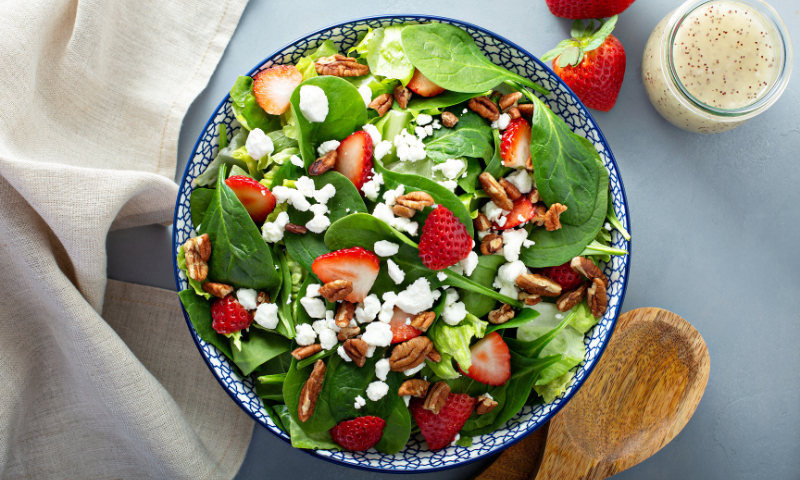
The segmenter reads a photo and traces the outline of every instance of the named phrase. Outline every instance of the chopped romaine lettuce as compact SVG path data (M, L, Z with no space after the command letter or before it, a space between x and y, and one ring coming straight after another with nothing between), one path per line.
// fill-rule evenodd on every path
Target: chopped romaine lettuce
M457 326L451 326L442 321L438 321L432 326L428 332L428 336L432 341L437 351L441 354L447 354L455 358L462 370L468 370L471 365L471 360L470 343L473 338L482 338L484 335L488 326L488 322L483 321L473 315L468 313L466 317Z
M371 72L375 75L379 75L391 79L398 79L405 85L410 81L415 69L405 54L401 39L402 25L375 29L367 44L367 61Z

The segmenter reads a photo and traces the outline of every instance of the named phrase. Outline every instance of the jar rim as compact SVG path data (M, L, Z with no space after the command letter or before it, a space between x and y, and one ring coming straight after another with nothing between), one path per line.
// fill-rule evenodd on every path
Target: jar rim
M669 78L685 100L689 102L694 107L718 117L736 117L753 116L771 106L781 95L786 88L791 74L792 66L792 53L791 40L786 26L774 8L762 0L688 0L674 11L668 22L668 27L663 38L662 52ZM750 7L763 17L769 27L773 29L777 41L776 50L780 55L777 74L773 83L764 94L751 104L735 109L727 109L710 106L692 95L680 80L673 61L673 46L679 27L689 14L710 3L740 3Z

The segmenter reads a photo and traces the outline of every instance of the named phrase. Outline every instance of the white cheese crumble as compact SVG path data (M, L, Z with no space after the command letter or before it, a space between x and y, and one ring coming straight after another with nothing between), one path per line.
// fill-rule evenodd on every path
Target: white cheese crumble
M372 101L372 92L371 88L367 85L362 85L357 89L363 100L364 101L366 106L368 106Z
M444 322L450 325L456 325L464 319L467 313L466 308L464 303L459 301L459 296L456 290L452 288L447 288L446 293L445 305L441 316Z
M366 405L366 400L361 396L359 395L355 397L354 402L354 408L358 410L359 409Z
M343 345L340 345L337 350L337 354L346 362L352 362L352 360L348 355L344 349Z
M392 260L390 259L387 261L388 265L388 273L391 279L398 285L402 283L405 277L405 272Z
M242 288L238 290L236 294L238 302L248 311L257 309L257 298L258 292L253 289Z
M383 195L384 202L387 206L391 206L395 205L397 198L401 196L405 193L405 185L400 185L394 189L387 190Z
M532 189L532 182L530 174L523 168L505 177L507 181L513 185L523 194L529 193Z
M384 157L391 151L392 147L392 143L386 140L383 140L375 146L373 154L376 159L380 161Z
M378 203L373 211L372 216L381 220L393 227L401 231L404 231L412 236L416 236L418 231L419 225L417 222L413 222L406 218L400 217L396 217L393 212L391 207L383 203Z
M433 127L430 125L426 125L424 128L425 131L427 136L432 136L433 134Z
M383 304L378 315L379 321L385 323L389 323L392 318L394 313L394 309L397 299L397 294L393 292L387 292L383 294Z
M329 350L336 346L338 342L337 333L333 330L327 327L324 331L319 334L320 344L324 350Z
M300 87L300 110L308 122L313 123L323 123L329 111L328 100L322 88L314 85L305 85Z
M417 125L423 126L427 125L432 122L433 118L432 116L427 114L422 113L417 116L417 122L416 120Z
M510 116L508 114L504 113L499 116L499 118L497 121L497 126L499 130L505 130L508 126L511 120Z
M366 393L368 398L373 401L377 401L384 397L389 391L389 386L384 382L380 381L376 381L369 384L367 388Z
M359 304L356 308L355 313L355 317L359 324L372 322L380 311L381 308L381 304L376 294L370 294L365 298L363 303Z
M385 347L390 346L393 335L389 324L381 322L374 322L367 325L364 333L361 338L364 341L369 345L377 347Z
M375 125L371 124L366 124L361 128L368 133L371 138L373 145L373 147L379 144L382 140L382 136L380 132Z
M326 314L326 309L324 301L319 298L315 298L305 297L299 300L302 306L303 306L310 317L320 319L325 318Z
M431 125L433 129L439 130L442 126L441 122L437 119L434 119Z
M441 171L446 178L451 180L457 178L462 171L465 167L464 161L457 159L449 159L444 162L434 166L432 169L434 171Z
M307 287L306 293L306 297L308 298L312 298L320 296L319 291L322 285L318 284L309 284Z
M321 233L325 231L331 224L330 220L327 216L323 215L315 215L312 219L308 221L305 225L308 230L314 233Z
M424 278L420 278L406 288L407 289L397 295L397 300L396 305L402 310L410 314L418 314L423 311L430 309L433 305L434 299L430 288L430 284L428 280Z
M511 212L507 210L504 210L500 207L496 205L493 201L489 201L483 208L483 212L491 222L498 222L501 217Z
M305 346L314 344L317 335L311 325L307 324L301 324L296 326L296 335L295 340L298 345Z
M327 327L337 333L339 333L341 329L341 328L336 325L335 320L335 314L332 310L328 310L327 312L326 310L326 316L325 321L327 325Z
M450 180L447 180L443 181L436 182L450 191L453 192L458 185L456 181Z
M564 319L564 315L560 313L554 315L555 319L562 320Z
M258 306L254 315L254 320L263 327L269 329L273 329L277 326L279 319L277 314L278 308L277 304L263 303Z
M470 251L469 255L464 259L460 261L460 265L463 267L465 276L469 276L473 273L479 262L479 258L476 252Z
M462 115L468 113L468 109L466 108L465 107L462 111Z
M326 204L331 198L335 196L336 192L335 186L331 184L327 184L320 189L315 191L313 196L316 201L321 204Z
M283 186L277 186L272 189L272 192L276 199L276 203L283 203L285 202L292 206L299 211L309 211L310 203L300 191L296 189Z
M287 212L280 212L274 222L265 222L262 227L262 236L266 243L275 243L280 241L284 238L285 227L289 222L289 216Z
M388 359L385 358L378 361L375 366L376 377L382 381L386 381L388 374L390 370L390 363Z
M329 210L326 204L315 204L310 207L309 210L316 215L324 215L329 213Z
M419 140L421 141L425 139L428 135L424 127L417 126L416 128L415 126L415 133Z
M505 216L501 217L496 221L496 222L499 227L503 227L507 221L507 217Z
M513 229L511 230L507 230L502 233L503 243L503 252L505 259L509 262L513 262L519 260L520 253L523 243L527 238L528 232L523 229Z
M301 176L299 179L295 180L295 186L298 191L304 196L309 198L314 196L313 195L316 187L313 180L306 176Z
M412 376L422 370L426 365L424 361L419 365L410 369L406 370L403 372L405 376Z
M249 133L245 143L245 147L248 155L256 161L267 155L272 154L274 150L274 145L271 138L263 132L260 128L256 128Z
M404 401L406 406L408 407L410 402L411 396L409 395L404 395L406 396L402 396L403 400Z
M513 298L517 298L519 290L516 285L516 278L523 274L527 273L527 269L525 265L522 261L517 260L513 262L502 265L499 269L496 277L493 283L493 287L498 288L501 294Z
M606 222L604 225L604 227L607 231L611 231L612 229L612 225L611 227L610 223Z
M439 272L438 274L437 272L437 279L442 282L446 280L447 279L447 275L443 272Z
M399 249L399 244L395 243L386 240L382 240L374 243L374 252L378 255L382 257L389 257L394 255L398 253Z
M340 142L336 140L329 140L324 142L318 147L317 151L320 157L324 156L331 151L338 149Z
M372 201L376 201L379 195L381 185L384 183L382 174L376 174L367 182L362 185L361 189L365 196Z
M377 347L375 346L369 346L367 352L366 357L368 358L372 358Z
M290 158L291 163L296 166L301 168L305 168L304 162L303 161L300 157L296 155L292 155Z
M393 142L396 149L397 156L399 161L409 161L413 162L425 159L426 155L423 142L415 136L411 134L404 128L398 135L394 137Z

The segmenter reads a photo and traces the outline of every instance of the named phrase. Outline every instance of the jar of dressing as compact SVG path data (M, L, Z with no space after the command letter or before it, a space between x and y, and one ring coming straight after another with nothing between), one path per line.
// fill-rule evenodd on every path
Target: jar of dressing
M674 125L691 132L714 133L731 130L769 108L782 94L788 83L792 66L791 42L786 27L774 9L760 0L690 0L666 16L654 29L645 47L642 65L643 81L650 100L658 112Z

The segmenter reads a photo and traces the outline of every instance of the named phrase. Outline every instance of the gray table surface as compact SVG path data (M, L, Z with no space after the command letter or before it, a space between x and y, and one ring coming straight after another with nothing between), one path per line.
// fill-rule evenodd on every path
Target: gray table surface
M641 58L645 42L656 23L682 0L638 0L622 15L614 32L627 50L627 71L618 102L610 113L592 112L609 142L620 167L632 217L633 249L631 275L623 310L652 306L668 309L688 319L706 339L711 357L711 374L707 390L695 414L681 434L652 458L616 476L621 479L800 479L800 257L797 246L800 239L800 72L796 72L782 98L768 111L734 131L708 137L679 130L661 118L648 102L641 80ZM539 56L568 36L570 21L551 16L543 0L521 2L384 0L332 2L314 1L271 2L252 0L207 88L191 106L181 131L176 181L182 174L192 148L207 119L236 79L277 49L314 30L353 18L388 13L414 13L447 16L474 23L504 36ZM152 226L113 232L108 238L108 270L109 278L174 289L169 227ZM355 479L379 476L327 463L294 449L257 425L238 479L277 478ZM770 0L794 36L795 55L800 55L800 3L796 0ZM465 479L481 468L485 461L417 478Z

